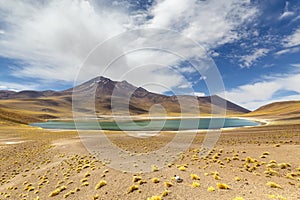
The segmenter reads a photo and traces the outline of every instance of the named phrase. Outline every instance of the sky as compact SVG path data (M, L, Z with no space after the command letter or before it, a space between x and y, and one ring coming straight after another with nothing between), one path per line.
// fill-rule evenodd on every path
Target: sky
M165 94L191 94L199 96L218 94L231 101L251 110L272 102L292 100L300 100L300 1L296 0L158 0L118 0L114 1L108 0L0 0L0 90L62 90L67 89L80 82L102 75L115 80L126 80L134 85L144 87L150 91ZM207 72L215 67L212 75Z

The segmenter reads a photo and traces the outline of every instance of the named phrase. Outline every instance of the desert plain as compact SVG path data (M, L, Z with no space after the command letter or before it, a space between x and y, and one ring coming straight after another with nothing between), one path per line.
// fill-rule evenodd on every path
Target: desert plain
M300 121L298 110L298 102L285 103L268 106L257 111L240 116L264 122L261 126L251 127L244 127L222 130L220 137L214 147L205 154L200 156L199 152L206 133L199 131L190 147L171 162L160 168L152 165L152 171L134 173L111 168L108 163L99 159L85 148L77 132L70 130L46 130L28 125L33 119L24 117L21 121L22 114L14 114L14 109L2 111L0 121L0 199L28 199L32 200L43 199L104 199L146 199L152 200L157 199L204 199L245 200L260 199L293 200L300 199ZM171 141L175 134L166 131L152 137L142 138L131 137L121 131L106 131L105 133L111 142L126 151L142 154L152 152L162 147ZM179 183L174 179L174 175L180 176L184 181ZM270 108L274 107L278 108L276 112Z

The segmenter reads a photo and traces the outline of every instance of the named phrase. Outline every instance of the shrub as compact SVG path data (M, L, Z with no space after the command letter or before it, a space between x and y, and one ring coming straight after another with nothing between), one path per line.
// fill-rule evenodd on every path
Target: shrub
M134 192L132 191L138 190L139 186L137 185L133 185L129 188L128 193Z
M192 179L193 180L200 180L200 177L199 176L195 174L191 174L190 176Z
M223 183L217 183L217 187L220 189L229 189L229 186L227 184Z
M280 185L274 182L268 182L266 185L272 188L282 188Z
M108 184L107 183L105 180L100 180L102 181L99 181L97 185L95 187L96 190Z

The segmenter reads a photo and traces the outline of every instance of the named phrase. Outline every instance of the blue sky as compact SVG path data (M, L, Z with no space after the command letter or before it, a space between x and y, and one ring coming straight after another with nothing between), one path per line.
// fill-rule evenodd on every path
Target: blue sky
M207 85L211 77L197 74L188 63L189 59L201 56L197 52L187 48L187 40L194 41L206 50L206 54L212 58L218 68L225 87L224 97L249 109L255 109L270 102L292 100L300 100L300 1L296 0L206 0L164 0L116 1L53 0L33 1L10 0L12 1L0 1L0 90L62 90L73 86L74 81L79 73L83 79L87 80L99 75L103 75L116 80L126 79L134 85L142 86L151 91L168 94L175 90L189 91L193 90L195 95L210 95ZM148 28L171 30L159 39L152 38L151 44L157 47L164 46L169 46L181 52L190 51L190 57L183 61L161 52L139 51L131 53L125 52L126 47L121 47L123 41L115 40L114 36L131 30ZM97 54L97 64L92 61L84 62L91 50L109 38L110 43ZM104 75L102 64L120 52L124 54ZM135 35L135 45L150 44L144 40L144 36ZM180 37L171 41L165 38L173 38L172 31L178 33ZM86 67L83 71L82 66Z

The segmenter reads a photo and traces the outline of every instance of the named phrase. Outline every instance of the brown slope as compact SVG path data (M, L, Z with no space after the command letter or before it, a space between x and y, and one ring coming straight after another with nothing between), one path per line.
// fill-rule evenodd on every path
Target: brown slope
M285 101L281 102L277 102L273 103L263 106L252 112L247 114L247 116L262 116L270 118L293 119L292 118L296 119L300 119L300 101Z
M6 90L0 90L0 99L28 99L41 98L55 96L60 96L65 94L65 93L49 90L44 91L40 91L26 90L18 92Z
M114 114L127 114L129 107L129 113L135 115L146 114L150 111L157 115L164 114L177 114L181 113L192 114L197 114L200 107L200 114L212 114L212 103L216 106L213 114L223 113L224 106L227 105L227 112L231 113L245 113L249 111L235 104L217 96L205 97L196 97L187 95L175 96L167 96L150 92L141 87L137 87L125 81L117 82L101 76L90 80L75 87L67 90L55 92L56 91L28 91L16 92L2 91L2 97L0 94L0 104L8 108L12 108L27 115L43 119L68 117L72 117L72 100L77 105L75 109L76 113L93 115L95 110L98 115L110 115L114 110ZM160 104L164 109L158 108Z
M26 124L38 121L40 121L40 119L32 116L16 112L16 110L4 108L0 108L0 121L3 121L13 123L17 123Z
M83 107L79 109L85 109L92 110L95 104L98 114L110 114L112 109L114 109L121 114L127 113L129 108L131 114L147 114L150 110L160 115L161 110L154 106L158 104L164 107L167 114L176 113L187 113L196 114L195 110L200 108L200 114L211 114L212 112L211 108L212 104L216 107L214 114L223 113L223 109L226 108L229 113L246 113L250 111L243 108L218 96L204 97L196 97L187 95L175 96L167 96L150 92L140 87L136 87L125 81L120 82L114 81L104 77L97 77L74 88L76 98ZM93 100L89 103L88 99L91 99L91 94L94 94L96 99L96 104ZM73 89L65 90L69 92Z
M33 117L33 118L42 120L45 119L49 119L63 117L71 117L72 115L71 102L69 97L60 96L58 97L53 96L55 97L40 98L24 99L8 99L0 100L0 108L7 109L11 112L16 114L16 116L21 114L22 115Z

